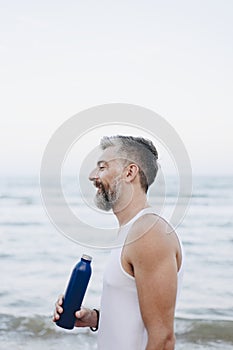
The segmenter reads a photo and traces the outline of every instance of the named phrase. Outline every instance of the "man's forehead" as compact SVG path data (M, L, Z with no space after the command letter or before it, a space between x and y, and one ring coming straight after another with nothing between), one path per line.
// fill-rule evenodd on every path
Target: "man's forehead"
M102 152L98 159L98 163L101 162L108 162L114 160L119 159L119 155L117 151L118 149L118 147L116 146L111 146L102 151Z

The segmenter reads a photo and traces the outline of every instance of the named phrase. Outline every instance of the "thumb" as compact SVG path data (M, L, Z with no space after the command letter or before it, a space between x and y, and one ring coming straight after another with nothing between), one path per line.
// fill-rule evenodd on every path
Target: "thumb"
M84 317L86 313L86 310L84 309L83 309L76 311L75 315L76 317L76 318L80 319Z

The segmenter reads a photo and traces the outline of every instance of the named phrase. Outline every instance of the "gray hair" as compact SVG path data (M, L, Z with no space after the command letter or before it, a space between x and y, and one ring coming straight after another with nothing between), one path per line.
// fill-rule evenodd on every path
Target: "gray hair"
M106 136L101 139L100 145L103 151L104 150L109 147L115 146L119 147L118 151L121 158L125 159L127 161L128 165L133 162L138 165L139 169L139 173L141 186L147 194L149 186L154 182L158 169L158 162L157 164L158 157L158 153L155 147L151 141L147 139L140 137L138 137L117 135L115 136Z

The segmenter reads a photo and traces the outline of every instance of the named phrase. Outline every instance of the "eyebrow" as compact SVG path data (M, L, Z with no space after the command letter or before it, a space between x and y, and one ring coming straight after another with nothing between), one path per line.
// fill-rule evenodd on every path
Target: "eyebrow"
M108 163L108 162L103 160L100 160L97 162L97 166L99 166L103 163L107 165Z

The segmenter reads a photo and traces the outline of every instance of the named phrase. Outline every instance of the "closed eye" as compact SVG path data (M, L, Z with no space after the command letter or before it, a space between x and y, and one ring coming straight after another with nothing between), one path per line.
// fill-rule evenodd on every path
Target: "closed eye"
M102 171L107 167L107 163L104 161L99 161L97 164L99 170Z

